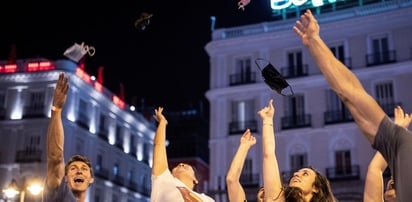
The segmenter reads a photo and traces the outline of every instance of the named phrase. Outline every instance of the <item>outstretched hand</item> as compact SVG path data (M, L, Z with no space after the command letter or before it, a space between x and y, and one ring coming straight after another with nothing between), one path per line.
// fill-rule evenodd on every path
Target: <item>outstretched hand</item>
M263 108L259 111L258 112L258 113L262 119L263 120L268 120L273 121L273 118L275 113L275 109L273 105L273 99L270 99L268 106L267 106Z
M298 36L302 39L303 44L307 46L309 43L311 38L318 37L319 37L319 33L320 29L319 25L317 21L313 15L310 9L307 9L305 13L301 16L301 21L296 21L296 25L292 28Z
M250 147L254 145L256 143L256 139L252 134L250 131L250 129L247 129L242 136L240 140L240 144L242 145L242 144L246 145Z
M63 74L65 73L60 73L57 82L54 92L53 99L53 106L57 108L62 109L66 101L68 89L69 89L68 77Z
M403 109L399 106L397 106L394 110L394 123L398 125L403 127L408 128L412 120L412 114L410 114L404 113Z
M155 109L155 114L152 116L154 117L156 121L160 122L162 120L166 121L167 124L167 120L166 119L162 113L163 111L163 107L158 107L158 109Z

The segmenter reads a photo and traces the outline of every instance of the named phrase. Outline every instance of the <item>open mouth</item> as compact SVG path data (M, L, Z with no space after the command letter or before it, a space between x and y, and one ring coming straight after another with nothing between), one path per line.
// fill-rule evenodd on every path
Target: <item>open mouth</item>
M74 178L74 182L77 183L83 183L84 181L84 179L80 178Z

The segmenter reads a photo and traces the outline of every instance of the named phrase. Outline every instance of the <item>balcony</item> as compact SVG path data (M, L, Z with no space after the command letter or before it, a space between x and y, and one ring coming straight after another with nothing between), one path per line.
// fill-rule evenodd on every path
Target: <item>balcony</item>
M44 105L39 105L41 106L26 106L24 109L23 119L24 118L37 118L46 117L46 113L45 115L44 110L45 109Z
M326 176L330 181L347 180L360 179L360 172L359 165L353 165L351 166L343 167L339 167L327 168L326 171Z
M311 115L309 114L305 114L307 115L300 115L286 116L281 118L281 125L282 129L290 129L307 127L311 127Z
M99 177L103 179L108 180L109 178L109 171L106 169L105 169L98 165L96 165L95 170L95 176Z
M139 191L138 190L138 186L137 182L133 181L134 180L129 180L129 182L127 186L128 188L129 189L135 192Z
M299 66L291 66L283 68L281 68L280 72L283 77L288 78L294 78L308 76L308 65L306 64Z
M236 134L243 133L246 129L250 129L251 132L256 132L257 130L257 121L255 120L251 120L249 121L245 121L233 122L229 123L229 133L232 134Z
M251 72L249 73L242 73L234 74L230 75L230 84L228 85L233 86L247 84L256 83L256 74L255 72Z
M42 153L42 150L20 150L16 152L16 163L27 163L40 162L42 161L41 157Z
M251 173L249 174L242 174L239 179L240 183L241 184L245 187L255 187L259 186L260 176L260 174L255 174Z
M376 52L371 54L367 54L366 57L366 66L369 67L386 64L396 62L396 51L392 50L394 51L390 51Z
M120 186L124 186L124 178L123 177L118 175L114 175L113 178L113 182L118 185Z
M340 123L353 122L354 119L353 118L351 114L347 108L344 109L346 110L336 110L328 111L324 112L324 123L327 124L333 124Z
M392 102L388 103L384 103L386 104L380 103L379 104L387 115L391 117L395 116L394 115L394 111L395 107L400 106L402 106L402 103L398 102Z

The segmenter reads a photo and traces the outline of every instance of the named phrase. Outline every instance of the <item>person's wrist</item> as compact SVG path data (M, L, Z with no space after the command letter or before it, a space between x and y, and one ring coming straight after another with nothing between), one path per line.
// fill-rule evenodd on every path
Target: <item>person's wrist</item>
M52 106L51 109L52 111L56 112L60 112L63 110L61 108L54 106Z

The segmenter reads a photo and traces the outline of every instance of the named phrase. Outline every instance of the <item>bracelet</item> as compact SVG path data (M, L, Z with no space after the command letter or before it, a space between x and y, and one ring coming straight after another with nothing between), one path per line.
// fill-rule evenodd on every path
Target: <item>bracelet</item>
M52 105L51 110L57 112L61 112L62 110L63 109L53 106Z
M263 123L263 125L267 125L272 126L274 125L271 123Z

